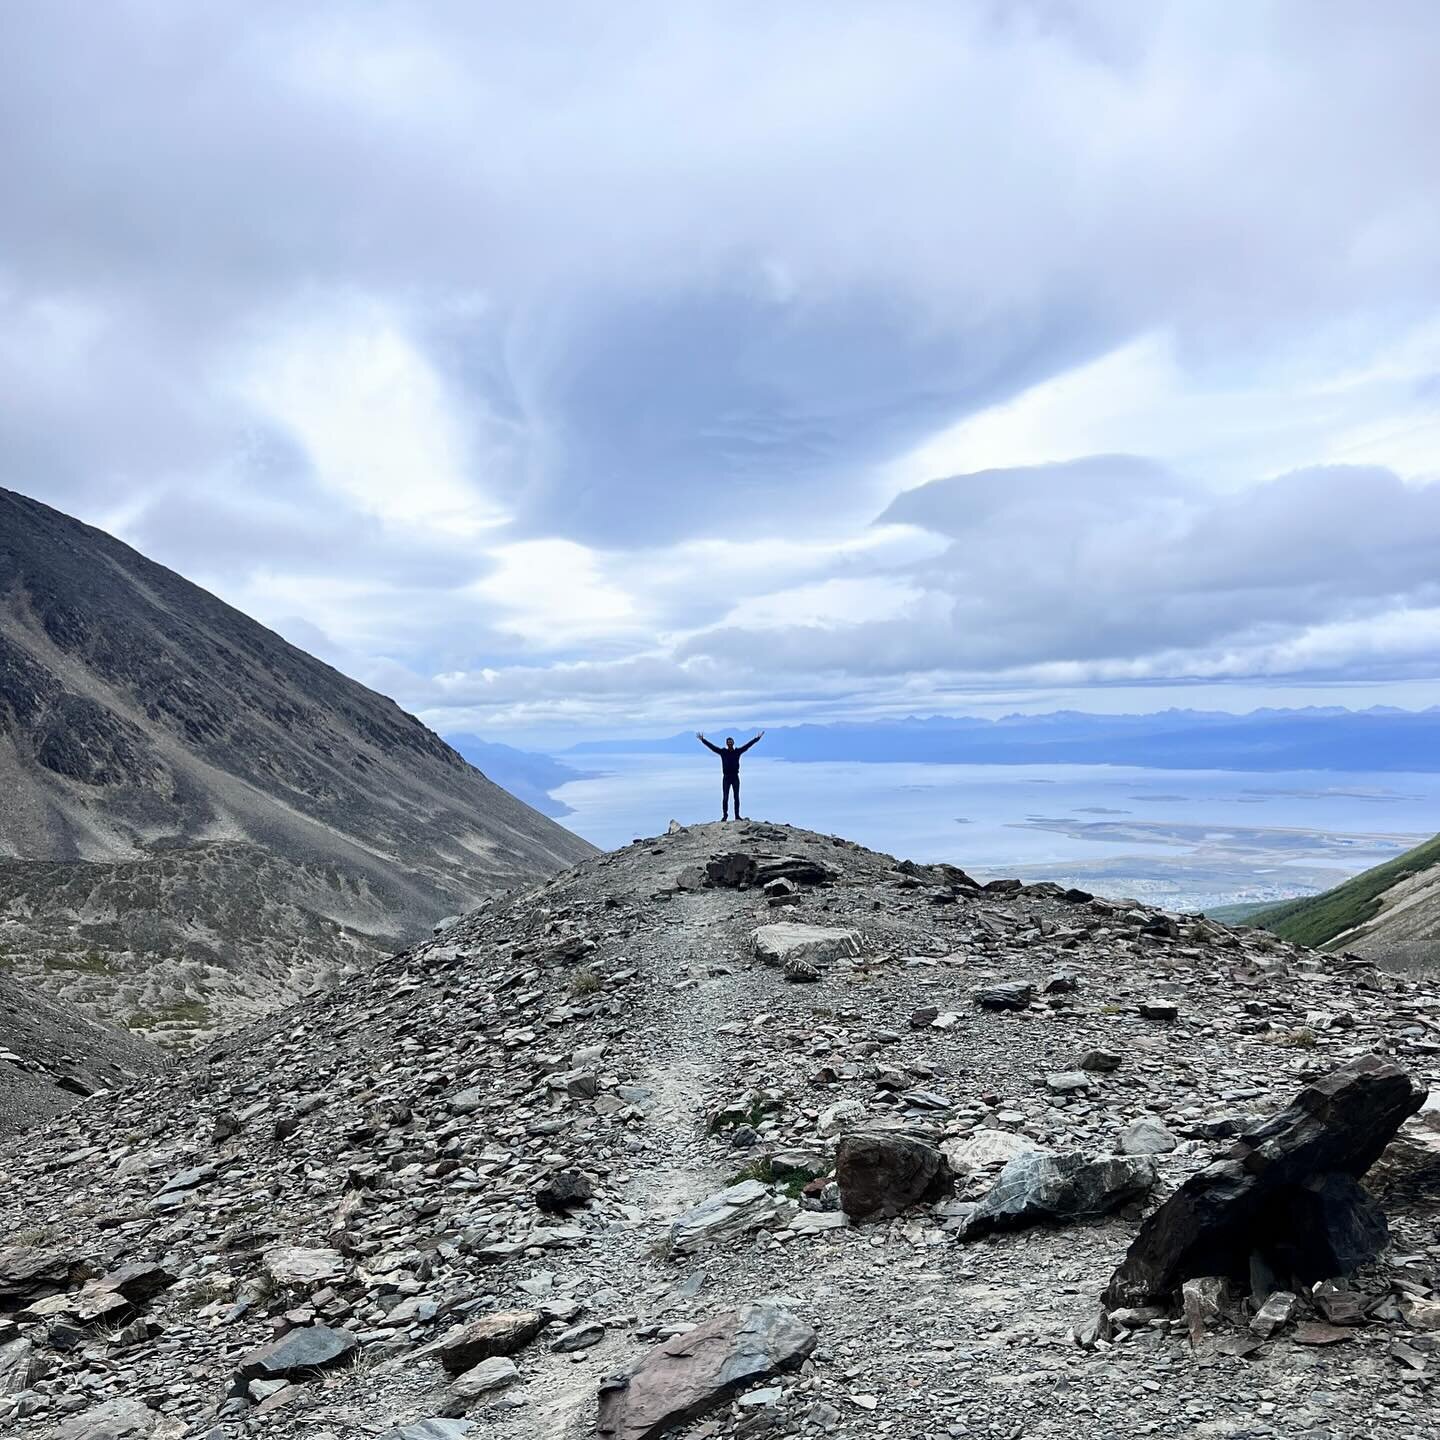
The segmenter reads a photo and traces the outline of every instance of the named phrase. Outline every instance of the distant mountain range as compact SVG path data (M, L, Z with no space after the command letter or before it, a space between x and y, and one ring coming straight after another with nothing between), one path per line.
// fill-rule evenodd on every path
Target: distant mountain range
M494 784L416 718L116 539L32 500L0 489L0 968L108 1019L154 1035L198 1033L290 1000L350 967L405 944L496 891L531 881L593 853L593 847Z
M468 761L487 775L491 780L543 814L558 817L573 813L572 808L549 793L572 781L587 778L591 772L567 765L550 756L484 740L472 734L446 734L445 740Z
M1243 715L1180 709L1141 715L1106 715L1069 711L999 718L943 717L805 725L769 728L759 756L790 761L911 762L967 764L1111 764L1163 769L1222 769L1259 772L1292 770L1440 772L1440 708L1417 712L1385 707L1356 711L1340 708L1260 709ZM684 751L697 745L692 733L659 738L585 741L563 753L578 756L608 753L666 753ZM756 727L708 726L707 734L746 736Z

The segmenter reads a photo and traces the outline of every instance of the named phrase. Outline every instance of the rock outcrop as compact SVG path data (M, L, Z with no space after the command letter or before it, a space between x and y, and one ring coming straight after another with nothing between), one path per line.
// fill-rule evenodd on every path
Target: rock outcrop
M1140 1156L1093 1156L1075 1152L1065 1153L1028 1152L1011 1159L963 1227L964 1238L973 1239L995 1231L1016 1229L1037 1223L1098 1218L1146 1195L1154 1186L1158 1174L1151 1159Z

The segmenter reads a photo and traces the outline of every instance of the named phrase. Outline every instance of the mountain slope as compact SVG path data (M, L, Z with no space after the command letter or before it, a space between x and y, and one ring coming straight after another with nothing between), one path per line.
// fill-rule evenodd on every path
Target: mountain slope
M83 1106L0 1153L0 1232L39 1228L54 1270L84 1256L141 1296L96 1318L105 1289L17 1300L15 1357L46 1377L0 1409L19 1440L46 1440L103 1404L132 1406L135 1435L164 1440L220 1434L401 1440L466 1433L463 1425L386 1429L469 1410L475 1435L507 1440L638 1440L595 1427L598 1394L670 1336L768 1295L821 1334L811 1363L667 1433L677 1440L806 1435L841 1437L1255 1435L1255 1390L1284 1397L1275 1436L1432 1433L1434 1397L1399 1367L1392 1341L1423 1349L1397 1302L1426 1311L1440 1261L1440 1192L1419 1172L1376 1177L1395 1251L1355 1282L1368 1315L1324 1351L1321 1395L1311 1352L1279 1334L1259 1351L1241 1321L1235 1348L1192 1348L1183 1320L1132 1313L1109 1339L1093 1339L1097 1297L1137 1229L1134 1209L962 1243L956 1225L1008 1158L1037 1150L1112 1155L1137 1122L1167 1141L1152 1158L1165 1191L1227 1152L1235 1135L1290 1101L1307 1080L1359 1055L1391 1056L1424 1084L1440 1079L1440 1004L1433 987L1251 932L1039 886L978 889L950 868L912 866L825 835L754 823L690 827L604 855L488 906L349 984L230 1036L186 1067ZM954 1155L960 1194L850 1226L826 1181L841 1133L882 1126ZM758 958L753 931L779 919L838 930L845 940L800 983ZM743 1177L749 1207L694 1245L677 1243L676 1216ZM482 1329L456 1368L488 1364L467 1393L452 1387L433 1342L471 1322ZM762 888L705 884L706 874L745 879L735 854L794 877L776 908ZM246 1358L284 1329L298 1352L285 1384ZM977 1004L1003 982L1033 987L1008 1010Z
M50 1118L75 1104L78 1098L114 1087L128 1085L165 1067L164 1052L131 1035L96 1025L66 1006L36 993L32 988L0 975L0 1137Z
M1268 908L1253 915L1249 922L1297 943L1332 949L1343 949L1394 965L1429 967L1440 965L1440 838L1436 837L1319 895Z
M198 587L105 534L32 500L0 490L0 916L14 922L1 936L13 967L26 968L22 931L43 914L51 927L38 949L53 954L56 926L100 927L109 937L81 933L83 954L93 950L124 971L172 972L164 988L188 1000L175 967L194 962L243 970L246 957L224 952L222 912L259 887L272 911L242 934L258 968L258 997L272 1004L308 989L275 981L300 940L307 942L311 970L397 946L487 895L591 854L591 846L501 790L399 706L311 657ZM6 860L114 866L77 871L70 879ZM178 882L185 903L134 906L135 895L175 895ZM84 893L74 906L53 903L64 889ZM44 980L43 954L27 963ZM218 863L214 845L233 847Z

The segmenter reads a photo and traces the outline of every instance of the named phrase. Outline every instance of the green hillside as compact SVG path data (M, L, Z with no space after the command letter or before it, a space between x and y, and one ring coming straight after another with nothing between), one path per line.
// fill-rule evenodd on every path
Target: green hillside
M1287 940L1314 947L1322 947L1339 935L1372 918L1380 908L1382 894L1406 877L1440 864L1440 836L1436 837L1319 895L1277 905L1253 915L1248 923L1265 928Z

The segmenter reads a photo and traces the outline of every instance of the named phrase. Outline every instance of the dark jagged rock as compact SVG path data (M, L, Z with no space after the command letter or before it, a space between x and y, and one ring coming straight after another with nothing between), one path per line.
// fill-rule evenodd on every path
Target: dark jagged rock
M1256 1247L1269 1256L1277 1272L1305 1285L1349 1274L1378 1256L1389 1242L1388 1224L1383 1210L1365 1188L1349 1174L1331 1172L1311 1179L1287 1193L1284 1208L1274 1216L1278 1222L1269 1243Z
M159 1264L131 1262L103 1275L92 1284L94 1289L113 1291L135 1306L143 1304L174 1284L176 1277Z
M996 1181L961 1231L967 1240L995 1231L1016 1229L1039 1222L1081 1219L1103 1216L1148 1193L1158 1178L1154 1160L1147 1156L1115 1156L1095 1157L1076 1152L1058 1154L1036 1151L1018 1155L1007 1163Z
M1209 1274L1246 1279L1257 1253L1277 1276L1304 1284L1346 1272L1328 1267L1371 1257L1384 1242L1383 1225L1355 1181L1366 1173L1404 1120L1420 1109L1426 1094L1401 1067L1368 1054L1339 1067L1302 1090L1288 1107L1242 1136L1231 1155L1195 1175L1148 1218L1110 1282L1105 1296L1111 1305L1135 1305L1169 1298L1186 1279ZM1302 1231L1293 1218L1298 1211L1312 1228ZM1350 1184L1329 1180L1330 1176L1348 1177Z
M706 875L710 884L722 888L746 888L756 882L756 862L752 856L742 853L728 853L710 858L705 867Z
M797 1368L814 1349L818 1338L815 1329L774 1304L760 1301L720 1315L656 1348L628 1375L603 1381L596 1434L606 1440L655 1440L672 1428L699 1417L755 1382Z
M69 1251L35 1247L15 1246L0 1250L0 1310L13 1310L30 1299L62 1291L93 1277L97 1271L85 1257Z
M553 1176L536 1191L536 1203L539 1208L550 1213L561 1213L571 1208L586 1203L593 1197L594 1189L591 1181L582 1173L574 1170L561 1172Z
M795 885L818 886L830 883L838 877L838 870L813 857L787 855L783 856L757 857L755 871L755 881L763 886L779 881L787 881Z
M854 1219L889 1218L918 1203L939 1200L953 1190L953 1180L948 1163L940 1151L922 1141L900 1133L879 1131L844 1135L837 1144L836 1173L842 1209Z
M1035 997L1035 986L1027 982L1004 982L979 990L974 998L977 1005L984 1009L996 1011L1018 1011L1026 1009Z

